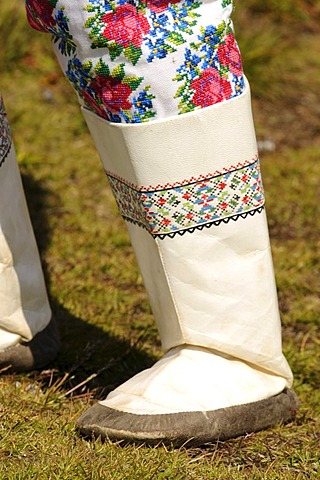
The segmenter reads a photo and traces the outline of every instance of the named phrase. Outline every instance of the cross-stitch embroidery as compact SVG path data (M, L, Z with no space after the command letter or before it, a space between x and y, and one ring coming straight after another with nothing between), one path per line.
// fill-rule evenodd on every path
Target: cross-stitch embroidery
M88 108L109 121L128 123L138 123L177 114L181 114L206 107L241 94L244 88L244 80L239 50L232 33L231 20L211 25L207 1L197 0L77 0L77 7L69 0L26 0L27 13L30 24L36 29L50 33L59 50L58 54L65 73ZM214 17L217 11L225 9L225 19L231 14L232 0L219 0L210 6ZM82 11L81 23L70 22L76 12ZM169 92L165 104L161 99L164 91ZM160 62L167 62L166 67L158 66Z
M26 5L27 17L29 22L34 29L50 33L52 36L53 42L58 44L59 49L63 55L70 55L76 52L76 46L70 33L68 24L69 20L64 11L63 7L54 11L54 10L58 3L58 0L27 0Z
M264 204L263 188L260 173L259 159L257 158L245 164L241 164L226 171L189 180L184 182L154 187L140 187L134 186L115 176L111 172L107 172L115 197L122 215L125 219L138 224L149 231L153 235L162 237L186 230L193 230L199 227L215 225L230 218L236 219L247 214L252 214L256 211L261 211Z
M120 64L114 68L111 72L107 64L100 58L94 67L91 60L83 64L74 56L68 63L68 68L66 74L80 96L85 102L88 107L102 117L110 121L117 123L123 121L127 123L138 123L146 121L154 116L152 101L154 97L149 91L149 86L142 89L130 100L132 93L137 90L143 79L132 75L128 76L125 73L125 64Z
M12 143L10 128L8 120L6 114L3 101L0 94L0 166L2 165L10 151Z
M177 70L177 75L174 80L184 83L177 89L176 98L180 98L179 108L181 113L191 112L198 107L203 108L236 96L243 92L244 84L244 80L240 53L232 32L230 25L223 22L216 27L212 25L205 28L201 28L201 34L199 37L199 42L190 44L190 48L186 48L185 53L185 61Z
M85 25L90 31L89 36L92 41L92 48L107 47L112 61L122 54L130 62L135 65L143 55L143 49L147 50L146 57L149 63L155 58L163 58L176 50L176 46L186 42L185 36L193 33L192 27L196 25L196 18L200 16L195 11L200 5L200 1L184 0L174 0L170 2L166 0L141 0L130 2L123 0L89 0L86 10L94 15L89 17Z

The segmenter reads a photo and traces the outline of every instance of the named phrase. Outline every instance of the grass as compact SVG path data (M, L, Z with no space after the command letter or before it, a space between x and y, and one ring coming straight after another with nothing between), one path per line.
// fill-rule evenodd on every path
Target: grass
M1 73L1 86L14 134L14 139L34 227L39 245L53 310L58 321L63 342L62 351L51 369L36 373L2 376L0 392L0 479L132 479L140 480L163 479L204 480L255 479L282 480L318 478L320 449L319 320L319 217L317 210L319 199L319 110L318 93L320 85L318 43L320 38L319 21L320 11L319 2L288 0L282 2L245 0L236 9L236 28L248 75L252 85L254 110L259 141L271 140L276 150L262 152L263 173L283 328L284 351L294 371L296 388L302 406L296 420L288 425L229 441L191 450L125 446L97 441L88 442L78 437L74 430L75 419L97 398L102 398L116 385L154 362L161 354L159 341L141 279L124 225L120 217L71 88L63 78L52 55L48 37L30 30L25 22L22 1L12 0L0 6L0 37L5 48L0 50L0 63L7 66Z

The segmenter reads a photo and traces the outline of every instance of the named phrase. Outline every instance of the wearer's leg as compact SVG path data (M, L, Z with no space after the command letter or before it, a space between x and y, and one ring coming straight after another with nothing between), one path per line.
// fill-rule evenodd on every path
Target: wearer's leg
M58 348L58 339L56 330L51 319L51 312L48 300L39 257L26 204L21 180L16 159L9 126L2 99L0 94L0 368L11 366L13 370L27 370L42 366L54 357Z
M230 0L198 2L153 0L137 3L85 0L76 4L70 0L61 0L41 11L35 1L29 0L29 18L38 28L52 33L61 66L74 86L84 107L83 112L107 173L121 212L126 221L159 329L165 356L161 361L122 385L80 419L78 424L84 433L102 434L111 438L155 442L161 440L181 443L194 436L194 443L232 436L266 427L291 418L297 406L294 394L288 390L292 381L291 371L282 355L280 325L255 137L251 113L249 87L243 76L240 55L232 32Z

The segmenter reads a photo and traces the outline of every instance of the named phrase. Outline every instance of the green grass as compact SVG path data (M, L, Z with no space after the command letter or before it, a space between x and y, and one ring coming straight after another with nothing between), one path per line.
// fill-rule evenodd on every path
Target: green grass
M283 326L284 350L295 374L295 388L302 404L296 420L288 425L229 441L190 450L125 446L97 441L88 442L78 437L74 429L75 419L97 398L102 398L116 385L154 362L161 354L159 341L141 279L124 225L119 215L97 155L80 114L74 94L62 75L52 55L48 37L30 30L24 19L22 1L12 0L0 6L0 37L5 48L0 50L1 74L0 83L13 130L15 143L33 223L39 245L53 310L59 324L63 342L61 353L52 368L41 372L0 377L0 479L132 479L136 480L165 479L197 480L262 479L270 480L313 479L319 476L320 433L319 332L319 174L319 115L320 59L318 49L320 34L318 23L320 12L319 2L288 0L282 2L248 0L239 2L236 13L236 28L253 94L253 102L259 140L272 140L276 148L274 152L262 152L263 175Z

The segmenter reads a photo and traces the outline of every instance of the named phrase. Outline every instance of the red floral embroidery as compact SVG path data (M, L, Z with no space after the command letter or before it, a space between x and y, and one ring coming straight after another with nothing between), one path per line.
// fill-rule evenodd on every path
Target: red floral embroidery
M89 93L83 90L79 91L80 96L84 99L85 103L91 107L98 115L108 120L109 120L109 118L105 110L97 103L96 99L92 97Z
M111 76L105 77L101 75L97 75L95 79L92 81L91 85L105 107L112 112L117 113L122 109L128 110L133 106L128 100L128 98L132 92L132 89L127 85L122 83L116 78Z
M218 58L220 63L224 66L228 66L231 72L236 75L241 76L242 74L242 64L241 57L238 46L233 35L232 34L228 34L225 39L225 44L220 45L218 49Z
M144 35L148 33L150 26L144 15L138 13L133 5L129 4L125 4L118 7L114 12L105 14L102 18L102 21L107 25L102 35L109 40L113 40L118 44L128 48L131 44L138 48L140 47L143 41Z
M167 9L171 3L172 4L179 3L180 0L170 0L172 1L164 0L148 0L148 6L150 9L152 11L156 13L160 13Z
M193 90L195 90L195 93L192 99L193 104L197 106L206 107L214 104L226 99L230 98L232 93L232 89L229 81L224 78L221 78L218 71L210 66L201 74L200 78L193 80L190 85Z
M26 8L27 18L30 25L36 30L45 32L49 28L54 26L55 21L52 15L53 11L52 5L46 0L28 0L26 3Z

